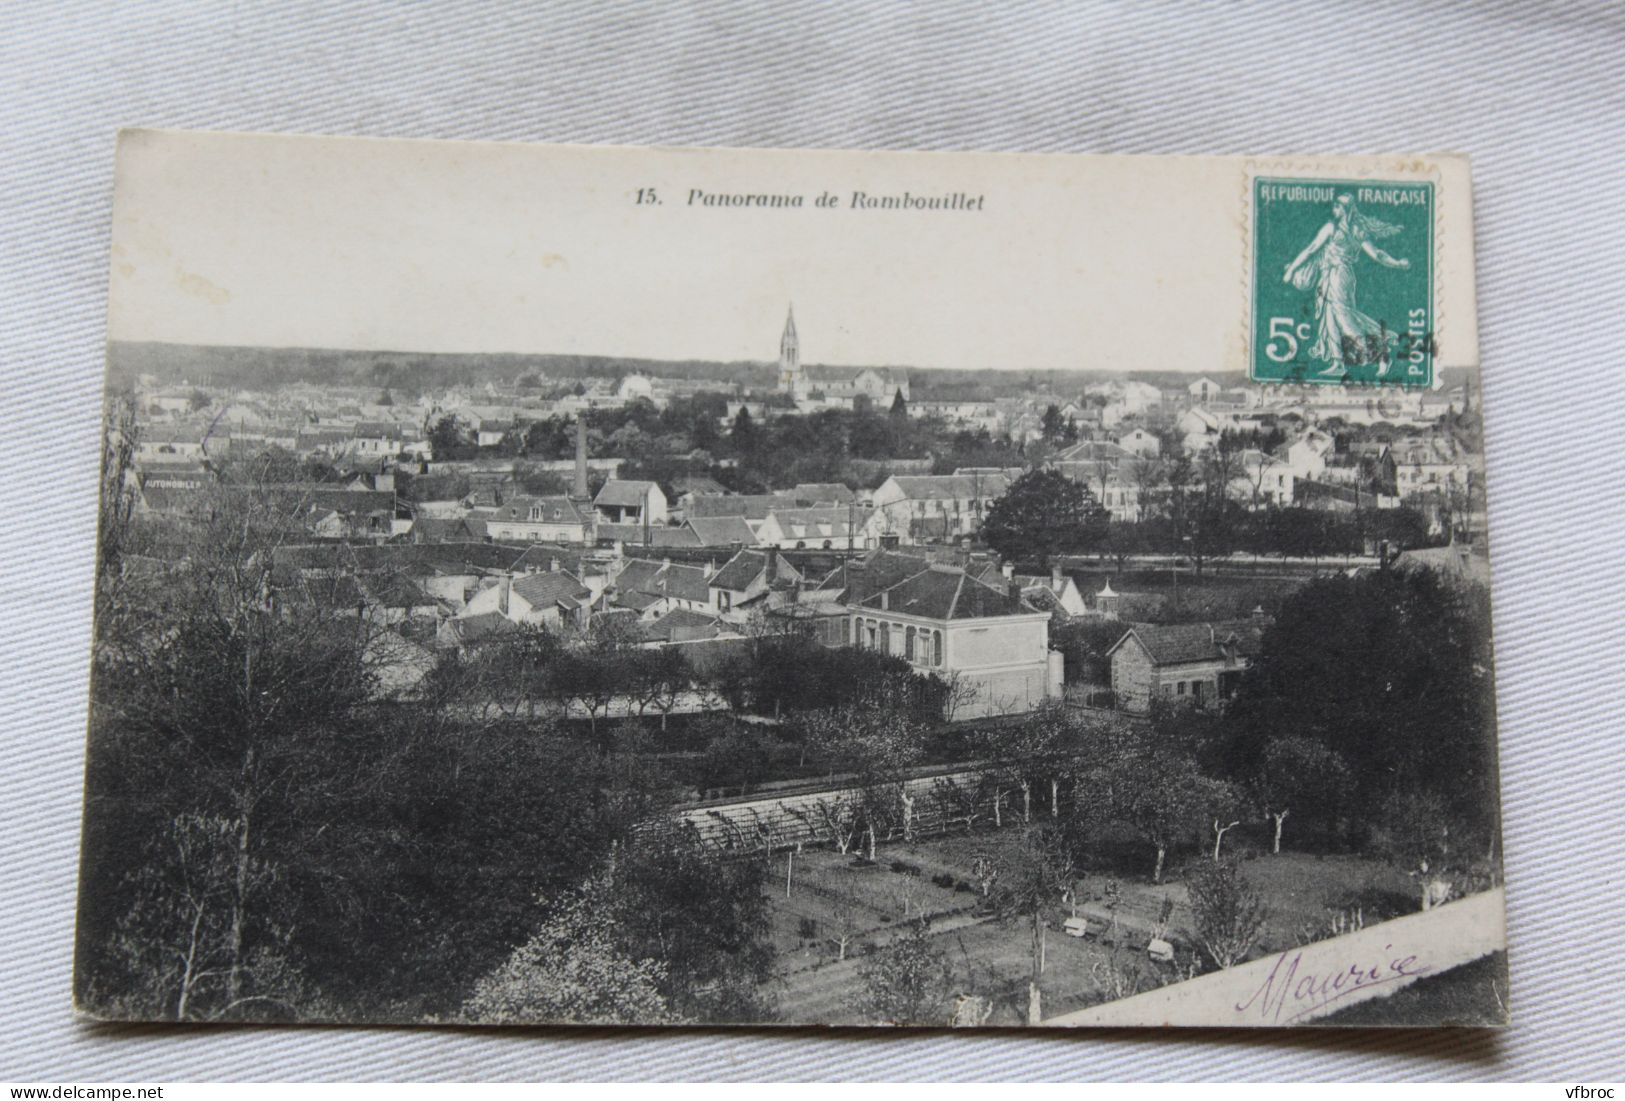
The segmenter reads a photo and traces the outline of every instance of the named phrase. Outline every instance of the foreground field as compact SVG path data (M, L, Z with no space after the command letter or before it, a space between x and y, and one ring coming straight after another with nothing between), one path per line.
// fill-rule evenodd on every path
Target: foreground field
M1024 1023L1027 983L1032 968L1031 925L1021 917L1000 918L983 893L976 862L1010 843L1013 830L889 847L875 864L833 852L806 852L795 856L786 887L787 856L777 857L777 874L769 883L773 942L779 958L777 995L781 1019L789 1023L880 1024L866 1006L865 963L926 920L930 943L947 958L955 993L980 997L990 1011L989 1026ZM1163 883L1116 881L1088 874L1075 881L1072 899L1059 898L1045 908L1041 989L1046 1018L1187 977L1198 959L1186 886L1172 876ZM1285 853L1247 861L1245 873L1267 902L1270 910L1254 956L1332 935L1338 923L1379 920L1414 908L1409 879L1382 863L1361 857L1322 857ZM1165 937L1176 947L1173 963L1152 962L1144 950L1166 910ZM1096 921L1088 939L1064 935L1062 925L1073 914L1112 918L1115 926Z

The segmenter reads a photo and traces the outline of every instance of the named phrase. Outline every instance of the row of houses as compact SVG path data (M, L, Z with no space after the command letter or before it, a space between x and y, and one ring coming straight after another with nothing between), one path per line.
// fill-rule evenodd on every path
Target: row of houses
M1026 711L1063 693L1062 657L1048 648L1051 610L1028 598L1029 591L1051 592L1051 580L940 563L898 550L880 549L852 559L824 577L806 577L773 549L743 549L720 559L693 562L538 545L519 550L490 543L367 546L324 544L278 548L273 561L280 598L313 602L340 614L373 617L416 647L467 648L532 625L565 633L585 632L602 620L621 620L650 646L744 635L754 622L804 623L824 645L877 649L952 682L960 718Z
M1228 496L1252 509L1296 505L1334 509L1395 507L1415 497L1466 491L1481 471L1481 458L1466 451L1452 436L1440 433L1410 435L1388 442L1377 441L1346 454L1338 454L1331 434L1311 427L1275 449L1244 448L1225 457ZM1048 465L1087 487L1115 521L1134 522L1145 518L1154 506L1160 484L1157 451L1126 433L1120 442L1086 440L1055 453ZM1187 410L1188 423L1196 426L1185 444L1198 457L1213 451L1221 429L1202 410ZM1212 464L1198 465L1199 477L1211 476Z
M222 459L252 455L272 446L303 457L320 456L331 460L392 458L403 455L426 459L431 455L430 445L416 426L395 421L358 421L351 423L247 424L212 420L146 425L136 443L134 458L139 463L185 460Z
M454 534L481 534L503 541L615 542L666 548L748 546L787 549L864 550L892 541L903 545L955 541L975 534L986 514L1020 472L1007 470L964 470L951 475L892 476L863 500L842 484L805 484L772 494L682 493L675 508L656 482L609 479L591 499L569 495L533 496L517 495L496 506L469 508L465 515L470 522Z

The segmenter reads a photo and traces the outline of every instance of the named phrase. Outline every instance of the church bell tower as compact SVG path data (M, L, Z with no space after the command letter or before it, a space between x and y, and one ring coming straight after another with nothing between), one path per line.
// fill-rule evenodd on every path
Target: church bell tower
M779 367L779 389L797 395L803 387L804 381L801 370L799 342L794 320L792 304L789 310L781 339Z

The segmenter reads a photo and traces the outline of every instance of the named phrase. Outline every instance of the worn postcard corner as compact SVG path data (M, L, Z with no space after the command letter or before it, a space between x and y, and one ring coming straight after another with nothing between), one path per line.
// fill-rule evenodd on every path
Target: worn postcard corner
M615 149L128 131L119 140L75 1006L86 1018L153 1021L1249 1027L1504 1024L1508 999L1469 166L1461 157L1159 158Z

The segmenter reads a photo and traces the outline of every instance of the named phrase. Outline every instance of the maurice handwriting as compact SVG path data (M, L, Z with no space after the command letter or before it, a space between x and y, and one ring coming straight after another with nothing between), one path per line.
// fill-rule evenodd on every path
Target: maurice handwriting
M1288 1024L1358 991L1426 974L1431 968L1418 962L1415 955L1391 956L1383 962L1357 962L1320 972L1310 971L1303 964L1303 949L1293 949L1280 954L1261 986L1246 1001L1235 1004L1237 1013L1257 1012L1261 1020L1274 1024ZM1393 945L1384 945L1383 954L1392 953Z

